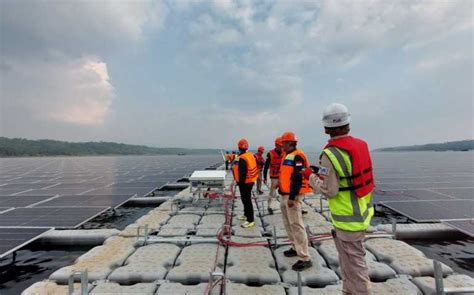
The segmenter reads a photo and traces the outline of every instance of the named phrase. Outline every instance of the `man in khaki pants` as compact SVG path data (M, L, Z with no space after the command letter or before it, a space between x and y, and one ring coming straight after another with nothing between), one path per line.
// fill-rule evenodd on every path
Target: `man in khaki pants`
M279 191L282 196L280 206L282 213L283 222L289 239L292 243L293 247L283 253L287 257L299 256L299 260L291 268L296 271L302 271L312 266L311 258L309 253L308 244L308 239L302 215L302 202L304 194L312 192L312 190L307 179L303 177L302 173L305 169L309 169L310 164L305 154L300 150L296 149L297 139L294 133L290 132L286 132L281 136L282 148L286 154L280 168L279 185Z
M326 133L331 137L320 157L320 165L317 178L311 181L316 193L320 193L328 199L332 222L335 228L333 234L336 247L339 254L339 262L341 269L344 294L371 294L371 285L365 256L366 252L363 244L365 232L369 225L373 213L372 198L371 193L374 187L371 158L367 144L363 140L349 136L350 126L350 116L346 106L339 104L331 104L324 110L323 121Z

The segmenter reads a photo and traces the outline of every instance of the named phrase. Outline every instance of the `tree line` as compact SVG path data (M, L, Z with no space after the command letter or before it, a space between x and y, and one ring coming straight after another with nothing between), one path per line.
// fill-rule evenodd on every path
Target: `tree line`
M12 138L0 137L0 157L14 157L37 156L81 156L104 155L153 155L166 154L170 155L193 154L215 154L219 152L218 150L208 149L163 148L158 148L141 145L130 145L121 143L107 142L88 142L78 143L44 139L45 140L30 140L22 138Z

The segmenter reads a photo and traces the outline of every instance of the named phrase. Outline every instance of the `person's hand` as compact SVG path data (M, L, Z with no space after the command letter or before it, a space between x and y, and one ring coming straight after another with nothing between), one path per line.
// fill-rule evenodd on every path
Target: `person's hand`
M288 199L288 200L287 204L289 208L292 208L294 205L295 207L296 201L294 200Z

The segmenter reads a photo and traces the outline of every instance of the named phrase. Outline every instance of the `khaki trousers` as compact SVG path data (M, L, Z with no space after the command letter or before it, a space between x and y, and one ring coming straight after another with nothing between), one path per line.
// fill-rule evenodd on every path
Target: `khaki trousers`
M277 199L277 190L279 186L279 182L278 178L272 178L270 179L271 181L269 194L268 201L268 208L271 208L272 202L275 199Z
M291 208L288 207L288 203L289 195L283 195L280 204L282 215L283 222L289 239L291 242L300 259L304 261L310 261L311 259L309 254L308 243L308 239L302 215L302 207L301 202L304 196L299 194L296 198L296 204Z
M368 271L368 267L365 258L366 251L363 244L364 232L349 232L336 229L336 233L334 239L336 247L338 252L339 262L343 284L343 294L364 295L371 294L371 285Z

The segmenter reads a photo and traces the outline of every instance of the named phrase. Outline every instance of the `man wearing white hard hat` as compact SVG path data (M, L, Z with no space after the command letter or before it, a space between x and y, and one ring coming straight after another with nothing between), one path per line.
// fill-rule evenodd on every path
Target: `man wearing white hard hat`
M331 216L331 221L334 227L333 233L335 244L339 254L339 263L341 267L344 294L371 294L371 287L367 264L365 258L365 249L363 244L364 236L374 212L371 193L375 187L372 170L372 164L369 150L366 141L350 136L350 115L346 106L338 103L333 103L324 110L323 117L324 132L331 137L320 156L320 164L317 179L312 181L316 192L320 193L328 199Z

